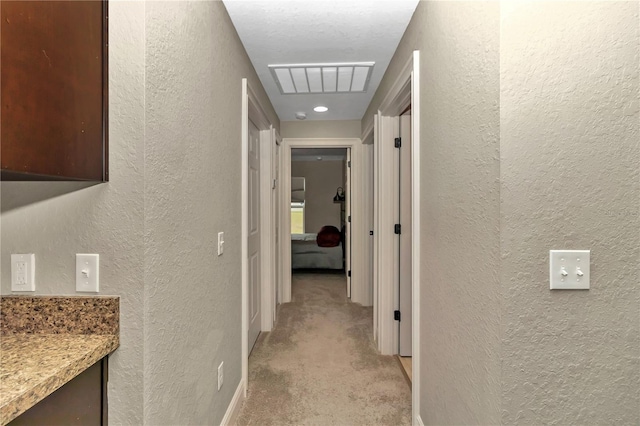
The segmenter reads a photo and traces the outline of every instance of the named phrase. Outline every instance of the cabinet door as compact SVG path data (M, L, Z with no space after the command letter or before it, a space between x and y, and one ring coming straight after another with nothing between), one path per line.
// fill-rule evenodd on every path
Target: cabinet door
M10 422L8 426L44 425L49 426L96 426L107 425L107 401L108 359L106 356L34 406Z
M107 1L11 1L3 0L0 4L1 100L0 160L3 180L82 180L101 181L108 180L107 167L107 24Z

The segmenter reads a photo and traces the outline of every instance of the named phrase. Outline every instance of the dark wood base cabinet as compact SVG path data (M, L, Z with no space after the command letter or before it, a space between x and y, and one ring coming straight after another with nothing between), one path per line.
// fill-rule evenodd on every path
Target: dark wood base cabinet
M107 391L108 369L108 358L105 357L44 399L8 424L12 426L28 425L32 426L39 425L55 426L72 425L107 425Z

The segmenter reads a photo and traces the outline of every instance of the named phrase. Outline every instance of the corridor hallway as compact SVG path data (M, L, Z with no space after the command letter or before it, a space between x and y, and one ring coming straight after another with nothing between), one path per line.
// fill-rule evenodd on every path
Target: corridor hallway
M237 425L365 425L409 425L411 417L411 391L396 360L391 356L379 356L372 339L372 308L349 303L345 294L345 279L344 275L318 274L293 274L292 279L292 302L281 305L276 325L271 333L262 333L249 359L249 379L248 396L242 407L237 421Z

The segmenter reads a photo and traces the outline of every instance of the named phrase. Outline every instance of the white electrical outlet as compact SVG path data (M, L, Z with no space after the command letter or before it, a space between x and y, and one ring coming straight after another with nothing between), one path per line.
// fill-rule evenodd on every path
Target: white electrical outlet
M223 384L224 378L224 372L223 370L224 362L221 362L219 366L218 367L218 382L217 387L218 391L220 390Z
M11 290L18 292L35 291L35 254L11 254L11 281L12 285Z
M99 292L99 254L76 254L76 292Z

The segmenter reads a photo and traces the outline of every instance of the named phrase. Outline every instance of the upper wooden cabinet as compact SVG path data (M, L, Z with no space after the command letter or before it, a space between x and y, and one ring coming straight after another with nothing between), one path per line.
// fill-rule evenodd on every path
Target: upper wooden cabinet
M108 181L108 111L107 22L108 10L106 1L13 1L1 0L0 5L1 32L0 39L1 119L0 128L0 158L3 180L79 180Z

